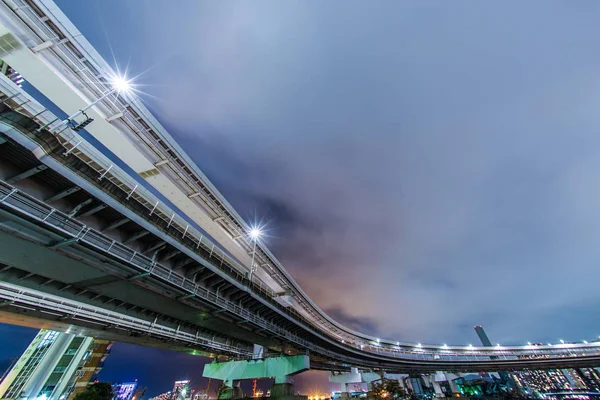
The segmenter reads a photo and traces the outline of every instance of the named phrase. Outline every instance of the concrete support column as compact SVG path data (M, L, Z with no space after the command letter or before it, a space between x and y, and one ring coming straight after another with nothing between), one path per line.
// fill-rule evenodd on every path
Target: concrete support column
M333 383L339 383L341 387L341 397L345 399L350 397L348 390L348 384L355 383L361 383L362 379L361 375L358 371L358 368L351 368L351 372L334 375L330 375L329 381Z
M235 399L242 398L243 394L239 387L230 383L244 379L274 378L275 382L271 390L271 398L277 400L282 399L289 400L299 398L302 396L294 396L294 389L291 376L309 369L310 364L309 357L305 355L287 356L245 361L214 362L205 365L203 373L204 377L215 379L223 380L226 387L219 399Z
M435 394L435 397L439 398L443 398L446 396L445 395L442 390L439 382L445 380L445 376L441 372L437 372L439 373L429 375L430 382Z
M286 376L282 378L276 377L273 385L271 389L270 396L271 397L279 399L286 398L292 398L295 396L294 391L294 387L293 382L290 376Z
M224 381L224 388L219 392L218 396L218 400L240 399L244 398L244 394L242 389L240 385L242 383L239 381Z
M446 379L449 384L450 388L454 394L459 393L458 388L455 382L454 381L455 379L460 378L460 374L456 374L448 372L446 372L445 375Z

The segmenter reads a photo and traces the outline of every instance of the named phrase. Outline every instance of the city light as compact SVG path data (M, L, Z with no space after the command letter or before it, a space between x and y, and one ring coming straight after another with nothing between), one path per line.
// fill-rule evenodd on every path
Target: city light
M253 227L249 232L249 236L254 240L256 240L260 238L261 237L263 233L261 229L257 227Z
M130 83L125 77L121 76L116 76L111 80L111 84L116 91L120 93L126 93L130 91L131 89L131 85Z

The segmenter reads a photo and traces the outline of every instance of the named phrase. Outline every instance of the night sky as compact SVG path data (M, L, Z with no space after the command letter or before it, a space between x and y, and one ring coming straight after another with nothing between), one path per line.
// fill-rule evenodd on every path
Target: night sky
M590 339L600 334L598 281L600 257L596 238L600 237L600 111L600 3L596 1L417 2L379 1L249 1L245 2L88 0L84 3L66 0L57 3L105 58L135 78L149 107L247 221L268 220L268 245L306 291L327 312L350 327L391 340L462 344L477 343L472 325L483 324L492 341L507 344ZM175 378L199 376L202 359L122 345L117 346L101 376L106 380L125 380L137 377L155 393L167 389ZM20 352L32 335L2 327L1 335L20 344L2 344L2 356ZM305 385L318 385L313 375Z

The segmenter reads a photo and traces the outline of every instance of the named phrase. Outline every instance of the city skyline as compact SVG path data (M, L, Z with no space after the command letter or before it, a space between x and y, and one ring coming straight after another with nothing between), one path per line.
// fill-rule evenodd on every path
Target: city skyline
M202 371L204 364L211 361L209 358L161 349L117 342L113 345L111 353L98 377L100 381L107 382L114 384L138 381L140 387L148 387L144 399L172 390L174 381L191 380L192 388L198 391L206 387L207 378L202 377ZM10 366L11 359L17 359L28 346L39 330L30 328L0 323L0 335L7 339L0 343L0 374ZM296 384L301 392L312 393L317 389L321 390L331 387L328 378L328 373L317 371L309 371L295 378ZM270 386L272 380L259 380L259 387L266 391ZM251 392L252 380L247 380L241 385L247 393ZM213 396L216 384L210 389Z

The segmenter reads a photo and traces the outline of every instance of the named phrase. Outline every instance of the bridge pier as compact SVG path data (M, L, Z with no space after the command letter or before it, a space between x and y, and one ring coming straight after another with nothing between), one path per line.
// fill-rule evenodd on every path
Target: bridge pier
M203 376L224 381L225 388L219 395L219 399L240 399L244 397L239 384L240 380L247 379L274 378L275 382L271 390L271 398L278 400L305 400L306 396L300 396L294 395L294 388L291 380L291 376L309 369L311 364L307 355L298 355L294 356L285 356L263 359L236 361L219 362L215 361L204 366Z
M334 383L338 383L342 386L340 390L342 399L350 398L350 396L347 385L354 383L362 383L362 377L360 372L359 374L358 368L351 368L351 372L335 375L331 374L328 381Z
M426 380L429 385L433 390L436 398L443 398L447 396L442 389L440 383L447 381L447 377L443 372L439 372L439 371L434 374L430 374L425 376Z

